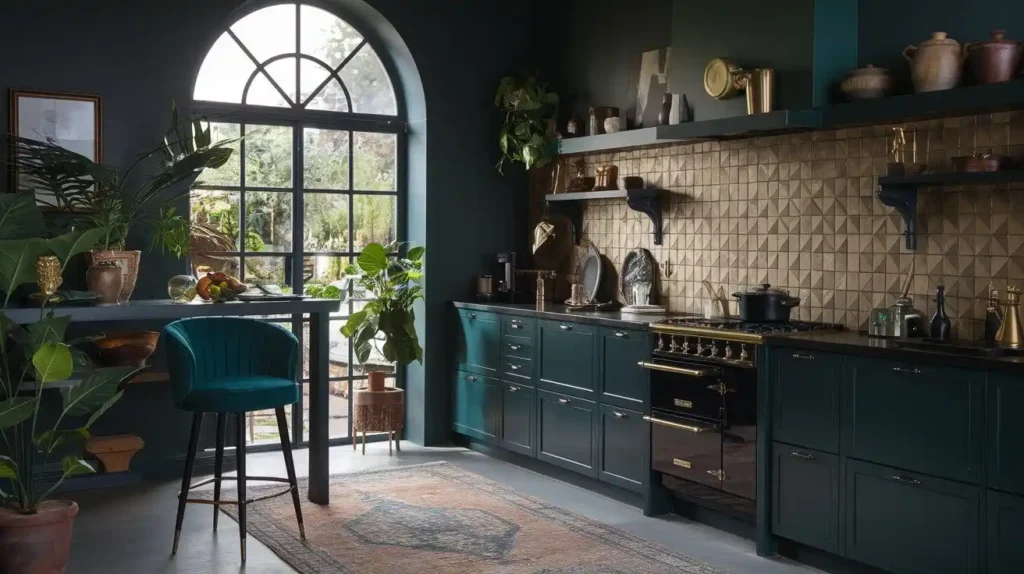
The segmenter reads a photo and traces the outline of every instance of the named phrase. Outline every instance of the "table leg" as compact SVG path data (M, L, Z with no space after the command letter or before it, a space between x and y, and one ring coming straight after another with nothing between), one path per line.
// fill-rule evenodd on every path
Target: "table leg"
M388 436L389 444L389 456L392 456L393 453L392 448L392 443L394 435L393 431L389 431L389 438Z
M308 497L310 501L319 504L329 504L328 484L329 480L329 451L328 447L329 427L329 313L312 313L310 317L309 342L310 353L309 410L309 478Z

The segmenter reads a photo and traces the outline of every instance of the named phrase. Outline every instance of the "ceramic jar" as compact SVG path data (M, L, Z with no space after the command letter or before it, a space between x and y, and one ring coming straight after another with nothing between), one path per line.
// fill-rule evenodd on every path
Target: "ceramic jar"
M604 129L605 133L618 133L621 129L621 119L617 116L612 116L614 117L609 117L604 120Z
M910 63L912 80L916 92L926 92L950 89L957 86L961 77L965 54L960 44L947 36L946 32L933 32L931 39L921 42L919 46L909 46L902 51L904 56Z
M168 296L176 303L187 303L192 301L196 295L196 286L198 282L194 276L190 275L177 275L172 277L168 281Z
M98 261L87 270L86 277L87 286L90 291L100 296L102 304L117 304L120 300L120 295L123 285L123 270L113 261Z
M852 100L870 99L886 96L891 88L892 80L888 70L870 65L866 67L852 70L839 86L841 91L847 99Z
M993 30L989 40L981 42L973 42L965 44L965 50L969 58L969 65L973 75L980 84L988 84L1005 82L1015 78L1018 74L1021 57L1021 46L1020 42L1004 39L1005 30Z

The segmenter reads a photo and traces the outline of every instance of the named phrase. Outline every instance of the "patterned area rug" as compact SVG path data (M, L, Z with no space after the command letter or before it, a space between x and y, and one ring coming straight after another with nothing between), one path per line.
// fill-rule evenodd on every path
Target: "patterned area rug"
M298 571L306 574L351 573L359 574L421 572L469 574L474 573L585 573L608 574L647 573L726 574L721 570L614 528L562 509L446 463L434 463L332 476L330 506L320 507L302 498L307 540L304 544L299 538L290 495L251 504L248 513L248 531ZM261 495L280 486L251 487L251 495ZM223 509L235 519L234 506Z

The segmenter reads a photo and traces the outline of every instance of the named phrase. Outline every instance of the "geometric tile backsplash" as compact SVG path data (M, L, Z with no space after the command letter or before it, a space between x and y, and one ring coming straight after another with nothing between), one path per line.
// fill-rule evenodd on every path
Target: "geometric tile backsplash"
M700 282L705 279L728 294L764 282L786 290L802 299L793 316L801 319L842 323L851 328L865 328L870 309L893 304L912 261L917 273L909 291L917 307L931 316L936 285L944 285L955 337L979 339L990 287L1004 294L1007 284L1024 286L1024 184L922 190L919 196L918 251L905 249L902 219L874 197L878 176L885 172L892 125L690 144L675 144L585 156L591 175L596 166L616 164L620 178L641 175L649 187L663 188L664 242L653 246L651 220L629 209L623 200L590 201L584 204L582 239L593 244L619 269L626 254L635 247L649 248L661 268L661 302L674 311L703 312L707 296ZM917 132L917 157L933 171L952 170L952 157L980 151L1024 159L1024 111L902 124Z

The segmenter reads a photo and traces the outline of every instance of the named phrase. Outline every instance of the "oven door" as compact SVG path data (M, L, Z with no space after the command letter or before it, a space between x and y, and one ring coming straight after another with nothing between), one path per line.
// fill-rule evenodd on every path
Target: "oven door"
M651 402L652 408L668 411L681 416L688 417L694 416L716 421L722 420L723 415L724 397L720 390L720 383L723 372L721 368L693 362L659 360L643 361L638 364L651 371Z
M722 435L720 425L697 419L679 416L669 412L652 410L652 415L643 418L651 424L652 456L652 468L657 471L717 488L722 488Z

